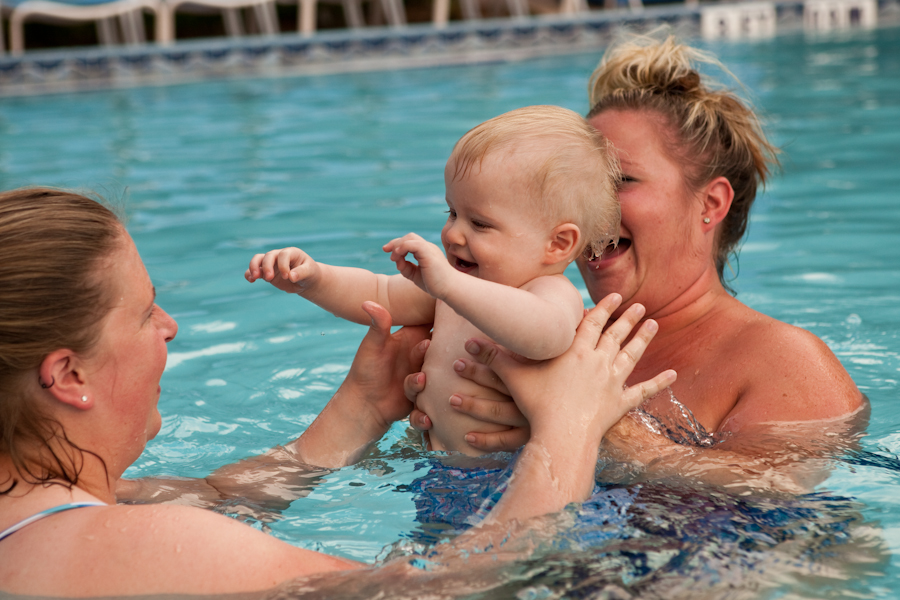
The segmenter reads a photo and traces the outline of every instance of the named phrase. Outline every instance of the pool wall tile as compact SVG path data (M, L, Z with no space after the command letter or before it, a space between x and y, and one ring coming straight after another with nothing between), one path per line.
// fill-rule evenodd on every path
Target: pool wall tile
M290 32L281 35L182 41L166 48L151 44L134 47L100 47L28 52L21 56L0 56L0 96L16 96L104 88L175 84L212 78L259 76L288 76L366 70L411 68L527 58L544 54L584 52L605 47L621 27L646 31L666 23L685 38L699 36L701 7L671 5L632 12L627 10L597 11L581 14L454 22L443 29L417 24L403 28L375 27L359 30L323 31L307 38ZM799 0L775 1L778 31L797 30L803 27L803 3ZM890 25L900 21L900 0L879 0L879 22Z

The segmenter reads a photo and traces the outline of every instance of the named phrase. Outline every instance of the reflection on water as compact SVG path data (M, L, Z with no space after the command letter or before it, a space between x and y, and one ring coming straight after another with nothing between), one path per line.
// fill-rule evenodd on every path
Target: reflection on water
M740 488L737 492L688 480L672 483L644 482L621 485L603 482L605 462L598 463L598 483L590 500L559 515L541 518L514 532L501 547L474 548L469 558L457 563L442 556L442 551L503 488L511 467L497 464L501 456L466 460L464 465L432 455L427 458L428 471L408 489L416 494L419 524L407 538L387 547L378 561L387 568L330 579L299 582L281 589L274 597L326 597L338 589L342 598L368 598L388 590L391 598L685 598L780 598L785 585L793 590L791 598L872 597L889 563L889 552L877 524L864 520L858 500L830 493L789 494ZM844 440L823 457L821 446L787 443L784 453L808 470L821 470L833 461L874 464L900 474L896 458L861 452L850 435L824 437ZM639 421L651 431L670 430L680 443L708 450L711 437L673 396L670 409L659 416L643 413ZM836 431L860 425L844 421L801 428L794 440L808 440L811 429ZM784 431L772 431L756 440L757 447L770 445L776 440L784 441ZM400 571L397 563L414 567ZM500 558L485 558L498 551Z
M794 591L793 598L872 597L871 589L883 575L889 556L876 528L862 520L858 503L846 498L819 493L800 497L738 496L716 490L657 485L638 485L633 487L604 489L583 505L555 518L545 518L502 547L456 562L429 553L422 557L423 545L409 542L394 545L393 560L382 569L293 583L280 589L272 598L328 598L338 594L343 598L639 598L643 599L780 597L776 591L786 585ZM403 551L420 556L397 558Z
M505 544L509 563L476 555L455 570L400 567L331 579L321 597L684 597L816 598L850 596L894 599L900 586L900 436L895 406L900 385L900 276L897 148L900 113L900 36L895 28L828 37L785 36L763 42L717 44L711 47L754 93L774 140L785 148L784 169L754 205L747 241L734 265L739 298L756 310L815 333L829 345L873 404L867 438L848 422L763 428L743 446L700 430L675 403L634 420L679 441L677 454L655 457L655 465L681 474L663 477L606 449L598 468L598 489L592 504L528 524L528 532ZM159 303L181 323L162 384L163 429L128 475L204 477L221 467L291 440L307 427L344 377L363 331L293 297L246 283L241 276L253 252L294 244L332 263L390 273L394 267L378 249L387 240L414 230L436 241L445 208L442 169L454 142L476 123L522 105L555 104L586 112L585 82L600 56L595 53L504 64L290 79L233 81L0 101L0 188L31 184L89 187L128 200L129 227L159 292ZM439 496L413 490L427 482L434 460L397 423L372 455L358 465L306 479L286 473L270 488L279 499L181 499L245 519L289 543L363 561L426 554L478 511L480 503L449 514ZM502 465L481 465L492 481L439 479L489 500L502 478ZM760 458L742 469L721 457L739 449ZM792 494L759 491L772 484L802 490ZM282 591L288 598L313 585L307 580ZM723 486L703 484L712 475L731 479Z
M721 437L709 433L696 419L691 411L678 401L671 389L667 388L649 400L657 404L653 413L648 412L641 406L631 412L638 421L654 433L665 436L676 443L687 446L710 447L716 444Z

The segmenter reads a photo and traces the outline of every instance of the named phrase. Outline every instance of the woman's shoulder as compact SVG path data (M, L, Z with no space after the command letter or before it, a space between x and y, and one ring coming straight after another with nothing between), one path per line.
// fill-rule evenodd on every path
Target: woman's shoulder
M50 595L77 590L79 595L99 596L156 593L200 593L210 594L267 589L289 578L332 570L352 568L353 564L347 561L294 547L228 517L195 507L174 505L112 505L83 512L73 511L62 518L35 523L31 531L24 529L3 542L10 545L10 562L0 568L0 588L19 593ZM30 571L33 577L23 581L15 574ZM21 571L13 564L20 559L23 563ZM99 578L91 575L98 572L105 574Z
M727 337L728 355L733 356L733 361L742 376L744 384L733 415L756 421L800 421L832 418L852 413L862 405L863 397L842 364L825 342L807 330L775 319L735 301L729 312L735 326Z
M734 299L726 315L736 326L730 337L730 343L737 345L743 349L744 353L759 354L762 359L769 361L778 361L787 358L818 361L823 360L838 362L830 348L819 337L807 330L771 317L753 309Z

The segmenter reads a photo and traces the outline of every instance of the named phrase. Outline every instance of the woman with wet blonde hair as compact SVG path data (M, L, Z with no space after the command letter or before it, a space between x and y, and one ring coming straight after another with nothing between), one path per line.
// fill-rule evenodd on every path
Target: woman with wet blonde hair
M642 407L653 416L671 415L674 401L688 410L699 425L722 441L708 448L679 444L638 424L634 417L623 419L607 438L629 460L643 462L651 471L697 477L709 481L797 489L805 487L771 465L794 463L791 456L769 461L773 453L793 452L799 445L784 443L784 432L771 436L772 424L791 422L800 446L814 446L832 431L845 431L853 415L865 416L866 401L834 354L815 335L752 310L729 293L725 270L746 230L750 207L776 161L777 150L767 139L754 112L741 98L698 72L702 64L725 68L711 55L677 42L673 37L631 36L610 47L589 80L589 122L613 143L623 175L619 191L622 218L618 246L596 260L579 260L579 269L594 302L615 291L625 298L617 314L638 302L659 325L659 332L636 368L628 384L662 368L673 368L680 374L670 393L652 399ZM511 402L492 402L459 395L449 401L456 409L480 419L509 426L509 430L490 434L471 432L466 440L482 450L511 449L528 440L528 424ZM463 375L504 391L496 377L474 361L465 358ZM407 379L407 396L414 399L425 378L419 373ZM426 415L415 411L410 421L422 430L431 426Z
M154 482L126 484L119 478L161 428L161 416L157 408L168 343L177 335L177 323L156 304L156 292L133 242L118 218L100 203L77 193L46 188L29 188L0 193L0 594L81 597L172 594L220 594L264 590L293 578L365 567L360 563L299 548L215 512L175 504L117 505L117 495L135 485L154 486ZM589 495L596 452L605 431L627 410L674 379L672 372L623 392L622 383L656 329L652 322L645 323L623 349L620 344L644 312L634 306L605 333L601 330L621 298L612 295L583 321L571 351L547 363L538 380L519 395L523 410L535 425L533 439L525 448L507 492L474 535L489 545L493 531L505 538L511 522L554 511ZM411 407L403 395L403 378L420 367L427 341L425 328L405 328L392 335L389 313L375 303L363 306L373 320L345 380L314 423L296 441L224 468L204 479L175 481L174 498L188 491L192 499L271 495L280 503L299 497L297 480L318 468L338 468L353 462L396 421L406 416ZM399 560L386 567L397 577L434 576ZM563 403L578 422L579 444L571 442L572 424L547 408ZM580 382L581 394L554 399L554 390ZM451 548L445 564L449 570L465 563ZM166 499L166 485L142 493L158 501ZM597 388L597 376L579 377L599 370L606 373L605 384ZM460 536L459 545L465 550L468 537Z

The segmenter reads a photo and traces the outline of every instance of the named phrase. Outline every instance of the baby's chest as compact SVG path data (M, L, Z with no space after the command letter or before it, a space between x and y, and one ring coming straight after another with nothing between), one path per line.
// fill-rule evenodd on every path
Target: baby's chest
M459 315L451 308L439 300L436 305L434 326L432 334L432 340L428 352L431 358L435 359L442 356L442 362L448 358L452 360L469 356L464 347L467 340L473 338L490 339L467 320Z

